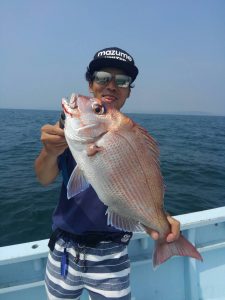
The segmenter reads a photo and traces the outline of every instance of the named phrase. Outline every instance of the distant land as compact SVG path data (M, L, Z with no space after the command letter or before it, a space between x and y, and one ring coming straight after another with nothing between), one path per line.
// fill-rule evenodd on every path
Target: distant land
M141 110L133 112L132 111L128 111L125 109L121 111L128 114L150 114L169 115L182 115L201 116L225 116L225 114L221 113L220 114L216 113L209 112L195 111L145 111L141 111ZM1 108L0 106L0 109L11 110L27 110L44 111L60 111L59 109L43 108Z
M151 114L174 115L182 115L199 116L225 116L225 114L220 114L208 112L194 111L172 111L168 112L164 111L148 111L150 112L143 111L139 111L133 112L123 111L126 113L135 114L133 113L142 114Z

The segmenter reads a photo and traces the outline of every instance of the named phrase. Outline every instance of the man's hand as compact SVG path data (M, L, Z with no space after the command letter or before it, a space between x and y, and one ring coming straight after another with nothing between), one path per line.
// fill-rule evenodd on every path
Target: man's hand
M38 179L43 185L47 185L54 181L57 176L59 172L57 161L58 156L63 153L68 146L64 134L64 130L59 127L58 121L55 125L50 125L48 124L43 126L41 130L41 140L44 146L39 155L35 161L35 171Z
M167 219L169 223L171 226L171 232L167 235L166 240L168 243L173 242L179 238L180 234L180 222L172 217L168 215L167 214ZM159 237L159 233L156 231L149 228L146 228L147 233L153 238L151 239L157 240Z
M173 242L179 238L180 234L180 222L172 217L168 215L167 214L167 219L171 226L171 233L168 234L166 239L168 243L169 242Z
M64 152L64 150L68 147L64 134L64 130L59 127L58 121L55 125L51 125L47 124L42 127L41 132L41 140L44 146L44 148L47 154L50 155L57 157Z

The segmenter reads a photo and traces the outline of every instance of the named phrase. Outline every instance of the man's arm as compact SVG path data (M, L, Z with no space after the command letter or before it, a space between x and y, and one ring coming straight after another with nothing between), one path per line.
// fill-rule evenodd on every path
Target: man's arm
M58 122L54 125L50 125L48 124L43 126L41 130L41 140L43 144L43 148L42 148L41 152L35 161L35 169L36 175L38 179L43 185L47 185L53 182L57 176L59 172L57 161L58 156L63 153L68 146L66 142L64 134L64 130L60 128Z

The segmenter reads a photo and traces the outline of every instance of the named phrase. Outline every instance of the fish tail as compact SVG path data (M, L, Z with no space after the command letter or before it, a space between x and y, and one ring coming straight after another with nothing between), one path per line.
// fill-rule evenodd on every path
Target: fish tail
M153 267L155 268L173 256L189 256L196 259L203 261L201 254L197 251L197 250L184 236L180 235L179 239L173 242L169 243L165 241L156 241L155 246L153 257Z

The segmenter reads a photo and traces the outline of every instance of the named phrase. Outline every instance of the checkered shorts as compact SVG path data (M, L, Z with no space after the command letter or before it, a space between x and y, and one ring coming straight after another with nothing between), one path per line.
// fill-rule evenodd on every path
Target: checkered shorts
M87 247L73 241L65 241L64 239L60 238L55 245L54 251L49 253L46 270L45 282L47 294L49 300L64 299L79 299L84 289L88 291L91 300L102 300L109 299L114 300L118 299L123 300L131 300L129 276L130 278L130 263L127 252L127 246L113 242L100 242L96 247Z

